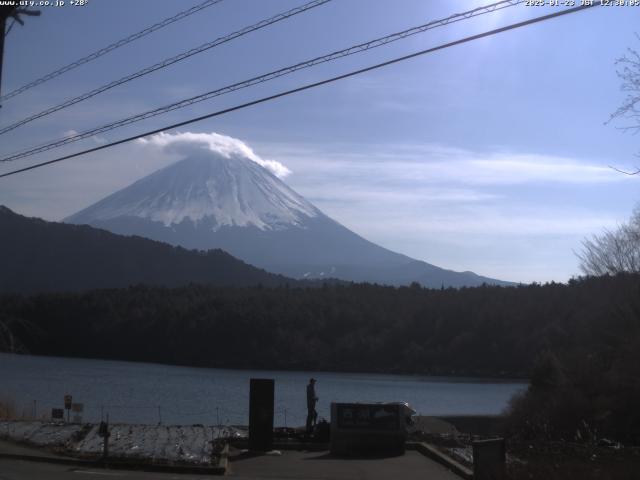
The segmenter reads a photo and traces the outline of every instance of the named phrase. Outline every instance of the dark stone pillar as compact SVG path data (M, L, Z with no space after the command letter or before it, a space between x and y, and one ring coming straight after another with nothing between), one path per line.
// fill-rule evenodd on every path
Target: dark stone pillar
M249 450L254 451L265 452L273 449L274 396L274 379L250 379L249 437Z
M504 480L506 477L505 466L506 454L505 441L502 437L495 439L481 440L473 442L473 452L474 480Z

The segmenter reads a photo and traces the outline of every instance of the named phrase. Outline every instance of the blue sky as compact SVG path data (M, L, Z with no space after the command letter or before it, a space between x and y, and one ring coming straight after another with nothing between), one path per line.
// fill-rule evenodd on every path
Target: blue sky
M640 178L630 178L608 169L609 165L631 169L639 164L640 139L604 123L624 98L614 63L630 47L640 47L637 37L640 7L600 7L462 45L309 91L185 127L180 132L216 132L243 140L262 158L279 161L293 172L284 180L329 215L365 237L388 248L443 267L517 281L564 281L579 273L576 255L582 238L625 221L638 200ZM337 0L110 91L0 137L0 153L6 153L95 126L341 48L489 3L457 0ZM4 93L90 52L160 20L197 2L159 1L90 0L85 7L44 7L41 18L28 18L26 27L15 26L6 40L2 89ZM303 3L285 0L226 0L6 102L0 110L0 125L5 125L173 55ZM52 166L0 180L0 202L19 212L57 221L164 165L170 160L139 145L125 145ZM46 154L0 167L0 172L168 124L520 20L557 10L522 5L417 35L385 47L317 67L184 109Z

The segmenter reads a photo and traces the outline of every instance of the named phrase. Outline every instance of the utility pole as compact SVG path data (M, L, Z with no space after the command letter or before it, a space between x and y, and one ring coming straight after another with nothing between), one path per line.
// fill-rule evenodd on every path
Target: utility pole
M20 25L24 25L24 21L20 17L20 15L34 16L38 16L42 13L37 10L29 10L25 8L19 8L15 5L8 6L4 5L0 7L0 96L2 95L2 91L1 87L2 83L2 72L3 60L5 37L7 33L6 30L6 22L9 17L12 17L14 21L19 23Z
M1 87L2 77L3 56L4 52L4 43L6 32L6 19L12 14L16 7L3 6L0 12L0 96L2 93Z

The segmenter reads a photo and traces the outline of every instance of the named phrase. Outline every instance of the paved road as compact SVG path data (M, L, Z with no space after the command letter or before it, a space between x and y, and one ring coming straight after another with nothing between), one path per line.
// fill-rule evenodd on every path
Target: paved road
M392 479L415 480L460 480L460 478L437 463L414 451L409 451L403 456L387 458L353 459L340 459L331 457L327 452L310 452L284 451L281 456L260 456L241 458L231 462L227 475L242 480L280 479L285 480L384 480ZM0 480L137 480L199 480L216 477L204 475L112 470L17 460L0 459ZM55 456L40 450L8 442L0 441L0 452L16 454Z
M48 457L55 457L60 455L55 455L48 452L43 449L38 449L21 445L16 443L0 440L0 453L4 453L22 455L28 455Z
M325 452L286 452L280 457L257 457L234 461L227 475L238 480L280 479L286 480L382 480L402 478L404 480L461 480L457 476L416 452L408 452L405 456L386 459L361 459L347 460L330 458ZM0 480L155 480L202 480L206 478L223 478L188 474L183 474L148 472L137 472L74 467L45 463L0 459Z
M47 463L0 459L0 480L111 480L201 480L211 478L225 478L223 477L213 477L189 474L177 474L173 473L165 474L154 472L136 472L113 470L73 467Z
M19 460L9 460L0 458L0 480L98 480L102 479L107 480L111 479L116 480L200 480L213 477L190 474L185 474L130 471L118 470L107 470L100 468L86 468L42 462L34 462ZM58 456L41 449L38 449L0 440L0 452L4 453L45 457L54 457Z
M403 456L387 458L355 459L339 459L329 456L327 452L307 452L285 451L282 456L262 456L231 461L228 475L240 480L276 479L293 480L391 480L399 479L408 480L462 480L458 476L449 471L439 464L414 451L409 451Z

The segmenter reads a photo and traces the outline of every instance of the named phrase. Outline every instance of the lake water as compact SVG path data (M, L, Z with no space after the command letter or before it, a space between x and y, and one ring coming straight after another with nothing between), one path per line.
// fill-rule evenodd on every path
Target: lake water
M480 379L377 374L233 370L186 367L116 361L0 354L0 399L13 399L18 415L32 416L34 409L37 415L50 414L52 407L62 408L64 395L71 394L74 402L84 403L83 421L96 421L108 413L111 422L155 424L160 421L164 424L248 424L249 378L275 378L275 423L279 426L304 426L306 415L306 384L311 376L317 379L316 392L319 398L318 415L328 419L331 401L355 402L406 401L421 415L498 414L505 408L510 397L528 386L523 382Z

